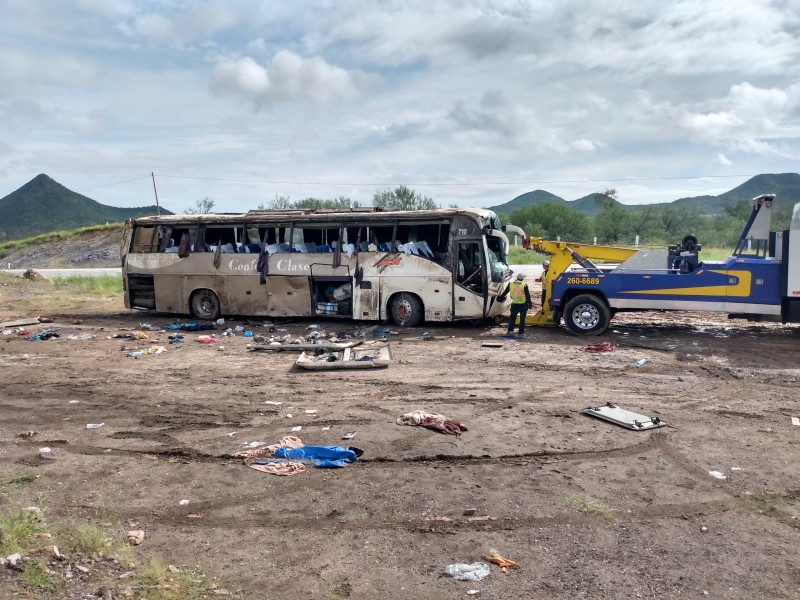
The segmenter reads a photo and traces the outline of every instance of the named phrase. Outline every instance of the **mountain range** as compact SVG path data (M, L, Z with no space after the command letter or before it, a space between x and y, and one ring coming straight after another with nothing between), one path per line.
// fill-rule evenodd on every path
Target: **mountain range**
M787 207L791 208L795 203L800 202L800 173L784 173L782 174L761 174L753 177L735 188L716 196L709 195L681 198L669 203L661 204L679 207L688 205L693 206L708 214L722 214L726 206L732 205L742 200L748 201L761 194L776 194L775 208ZM563 205L591 216L599 211L592 194L573 200L566 200L544 190L535 190L521 195L506 203L488 208L498 213L508 214L517 209L533 204L545 202ZM634 208L641 205L623 204L627 208Z
M72 191L44 174L40 174L18 189L0 200L0 242L19 239L53 231L72 229L111 222L120 222L132 217L157 214L156 205L132 208L122 208L103 205L87 197ZM174 214L162 208L160 214Z

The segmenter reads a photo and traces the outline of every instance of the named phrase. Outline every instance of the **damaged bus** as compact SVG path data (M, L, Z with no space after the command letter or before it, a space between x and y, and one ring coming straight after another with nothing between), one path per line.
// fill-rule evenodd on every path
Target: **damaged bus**
M495 213L485 209L453 209L414 211L382 211L378 209L255 211L239 214L200 214L134 218L126 221L121 249L125 307L149 309L164 313L189 314L201 320L231 315L278 317L334 317L359 320L391 320L399 326L415 326L424 321L437 322L486 319L507 313L509 303L497 300L513 275L507 264L508 240Z

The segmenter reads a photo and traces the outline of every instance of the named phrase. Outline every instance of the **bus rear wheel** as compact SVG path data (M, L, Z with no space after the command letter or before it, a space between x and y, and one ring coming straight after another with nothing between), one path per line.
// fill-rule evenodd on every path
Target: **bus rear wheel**
M402 293L396 295L390 300L389 307L392 320L397 325L403 327L413 327L417 326L422 322L424 314L422 304L418 297L412 294Z
M563 318L568 328L574 333L581 335L599 335L607 329L611 317L609 308L603 300L597 296L590 294L581 294L568 301L563 312Z
M210 320L214 320L218 318L220 314L220 305L218 297L213 291L206 289L201 289L194 292L191 298L190 304L191 312L195 318Z

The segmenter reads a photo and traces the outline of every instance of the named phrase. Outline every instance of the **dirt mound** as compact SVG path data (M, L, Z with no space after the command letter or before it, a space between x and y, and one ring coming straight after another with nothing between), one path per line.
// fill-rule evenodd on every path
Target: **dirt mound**
M120 263L119 250L122 232L120 228L109 230L85 232L63 239L56 239L15 249L1 259L0 263L5 268L17 269L38 268L106 267L118 267Z

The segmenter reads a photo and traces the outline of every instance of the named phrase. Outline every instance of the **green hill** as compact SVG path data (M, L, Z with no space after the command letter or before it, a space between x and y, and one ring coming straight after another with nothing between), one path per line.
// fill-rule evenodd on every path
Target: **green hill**
M121 208L104 205L70 190L44 174L40 174L26 184L0 200L0 241L5 241L19 239L53 231L78 228L110 222L119 222L135 216L152 215L156 214L156 205L133 208ZM161 208L161 214L173 214Z
M749 200L761 194L776 194L775 208L791 207L800 201L800 173L784 173L782 174L763 174L755 176L733 189L716 196L706 195L702 196L682 198L666 204L676 206L693 206L708 214L720 214L724 212L724 207L733 205L742 200ZM508 214L514 210L533 204L548 202L562 205L594 217L598 210L592 194L571 201L565 200L544 190L536 190L521 195L506 203L488 208L498 213ZM624 204L625 209L642 205Z

